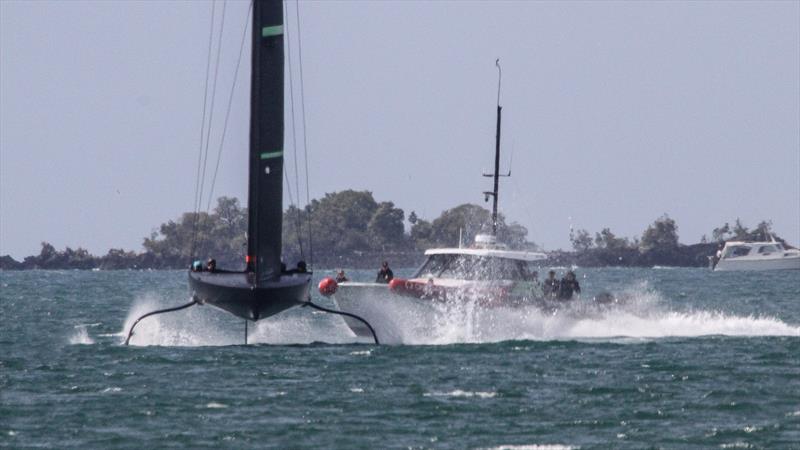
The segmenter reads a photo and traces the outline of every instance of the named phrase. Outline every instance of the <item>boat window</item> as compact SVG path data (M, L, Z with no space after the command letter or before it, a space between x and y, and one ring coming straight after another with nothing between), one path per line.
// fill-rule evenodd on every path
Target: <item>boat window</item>
M513 280L518 281L524 279L526 273L523 266L519 261L506 258L484 257L471 256L462 256L457 259L440 274L441 278L476 280L486 281L501 280Z
M784 251L784 246L783 248L782 244L776 244L776 246L779 252L780 251Z
M447 266L451 264L456 255L439 254L435 255L430 255L427 260L414 276L416 278L421 278L423 277L428 278L433 277L438 278L440 274Z
M768 254L777 252L779 250L773 245L768 245L764 246L761 246L758 251L759 254Z
M738 257L747 256L750 252L750 247L746 246L733 246L726 251L725 257Z

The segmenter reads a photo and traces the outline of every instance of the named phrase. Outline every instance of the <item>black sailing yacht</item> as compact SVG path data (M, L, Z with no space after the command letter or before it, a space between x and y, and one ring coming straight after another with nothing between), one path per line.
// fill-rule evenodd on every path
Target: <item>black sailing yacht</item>
M254 0L252 14L252 59L250 113L248 225L246 265L244 273L221 270L188 272L193 301L212 305L245 319L257 321L308 301L311 273L286 273L281 266L284 122L284 37L282 0Z
M378 345L378 338L370 324L360 317L350 313L328 309L313 303L309 295L312 274L304 270L285 271L281 262L282 236L282 220L284 120L284 43L283 0L253 0L252 15L252 63L251 76L248 215L248 238L245 270L241 272L216 269L204 271L193 267L188 274L192 301L184 305L150 312L139 317L130 328L125 344L129 344L135 327L144 318L158 314L177 311L199 304L209 304L242 318L254 321L270 317L294 306L308 306L320 311L347 316L364 324ZM245 326L245 345L247 342L247 326Z

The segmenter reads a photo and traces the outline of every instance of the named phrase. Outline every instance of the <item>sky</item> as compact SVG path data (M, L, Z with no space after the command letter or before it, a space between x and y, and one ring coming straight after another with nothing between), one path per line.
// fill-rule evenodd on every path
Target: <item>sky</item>
M694 243L722 224L740 219L748 227L770 218L778 235L800 245L800 2L737 2L303 1L299 3L311 198L346 189L370 190L376 197L430 220L445 209L467 202L483 204L483 192L492 186L480 173L493 170L498 57L502 66L502 171L511 170L513 177L501 180L500 211L529 229L529 238L546 249L569 248L569 227L597 232L608 226L618 236L635 237L663 213L676 220L681 243ZM0 1L0 253L19 258L39 252L42 241L103 254L110 248L141 250L141 241L163 223L193 209L211 15L211 2L4 1ZM238 77L214 195L238 196L246 204L249 73L248 45ZM212 161L216 154L249 4L231 0L226 5L211 143ZM296 102L299 98L295 1L287 4ZM293 174L291 110L287 90L286 167ZM303 131L297 104L297 132ZM222 4L217 2L217 31Z

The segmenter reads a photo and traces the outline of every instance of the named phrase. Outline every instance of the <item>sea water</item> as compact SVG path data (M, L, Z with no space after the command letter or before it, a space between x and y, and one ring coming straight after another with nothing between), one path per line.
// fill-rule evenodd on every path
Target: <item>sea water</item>
M148 311L188 302L187 277L184 271L52 271L0 272L0 447L89 448L432 448L551 449L580 448L800 448L800 272L748 273L713 273L703 269L577 269L584 300L605 291L627 298L623 305L600 310L577 303L567 310L544 312L535 308L485 311L468 305L437 323L436 329L410 335L393 345L376 346L355 337L338 317L300 307L249 326L249 345L244 345L244 322L206 305L142 320L127 348L122 341L135 318ZM353 280L369 281L373 272L347 271ZM331 307L331 302L315 294L314 301ZM320 270L315 279L332 274Z

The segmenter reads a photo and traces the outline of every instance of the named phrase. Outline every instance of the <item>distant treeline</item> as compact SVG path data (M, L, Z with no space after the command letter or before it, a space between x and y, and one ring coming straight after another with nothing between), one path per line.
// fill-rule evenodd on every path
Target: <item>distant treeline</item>
M291 267L299 260L312 261L316 267L376 268L382 260L388 260L395 268L420 265L426 248L459 246L459 238L468 246L477 234L491 230L491 212L479 205L463 204L447 210L432 220L425 220L412 211L408 216L391 202L377 202L370 192L347 190L328 194L301 209L291 206L284 213L283 239L284 261ZM212 212L184 213L177 219L161 224L158 230L143 240L143 252L110 249L106 255L96 256L82 248L59 251L44 241L39 255L29 256L20 262L7 255L0 257L0 270L50 269L178 269L188 267L193 260L215 258L220 268L243 269L246 249L247 211L236 198L220 197ZM548 265L575 264L581 266L705 266L720 242L731 239L761 239L771 233L771 222L763 221L751 232L738 219L732 228L728 224L713 230L711 239L704 238L700 244L679 245L676 222L665 215L646 228L641 237L632 239L617 237L608 227L592 236L586 229L570 233L573 251L551 251ZM527 239L528 229L515 222L507 223L502 214L498 220L498 240L515 249L539 250L537 245Z

